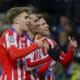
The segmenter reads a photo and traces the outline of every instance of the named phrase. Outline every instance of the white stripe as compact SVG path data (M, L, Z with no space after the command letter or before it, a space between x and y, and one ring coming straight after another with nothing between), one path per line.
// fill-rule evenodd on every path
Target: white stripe
M45 77L45 80L48 80L47 74Z
M29 39L27 39L27 46L30 46L32 42L31 43Z
M33 76L34 76L32 72L30 72L31 80L35 80ZM31 75L31 73L32 73L32 74Z
M52 41L53 40L47 39L51 46L51 48L54 48L54 45Z
M37 80L40 80L38 76L37 75Z
M64 60L64 58L62 56L58 57L62 60Z
M13 67L12 70L12 80L14 80L14 76Z
M5 74L4 79L5 80L7 80L7 76Z
M21 80L21 74L20 63L20 59L17 59L17 70L18 76L18 80ZM22 40L21 42L22 38L20 38L19 43L19 49L23 48L22 47Z
M20 65L20 61L21 60L17 59L17 68L18 76L18 80L21 80L21 76Z
M2 80L2 77L4 76L0 75L0 80Z
M23 80L27 79L26 78L25 74L26 76L26 70L24 69L26 69L24 65L23 68L23 77L22 75L23 79ZM24 57L23 59L23 63L25 61L26 62Z
M53 75L50 75L50 80L53 80ZM52 72L54 72L52 70L54 69L52 68L50 68L51 73Z

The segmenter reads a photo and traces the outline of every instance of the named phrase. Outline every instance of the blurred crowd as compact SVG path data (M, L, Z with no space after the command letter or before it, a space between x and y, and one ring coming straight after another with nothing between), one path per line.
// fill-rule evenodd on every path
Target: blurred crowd
M74 35L74 37L78 42L79 46L76 50L73 57L73 62L71 63L70 64L66 69L65 71L62 66L58 63L57 66L56 65L57 69L57 72L55 69L56 76L56 80L80 80L80 26L75 26L75 27L74 29L72 23L74 22L71 22L70 18L66 16L62 15L64 16L60 16L58 20L58 23L53 26L52 27L52 34L55 39L60 47L60 49L64 51L65 53L67 51L69 47L68 42L68 37L71 36L73 37ZM60 68L58 67L57 67L59 64Z

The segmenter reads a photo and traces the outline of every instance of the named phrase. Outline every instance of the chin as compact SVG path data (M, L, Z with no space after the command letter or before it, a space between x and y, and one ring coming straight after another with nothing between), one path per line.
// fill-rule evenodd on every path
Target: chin
M50 35L50 33L46 33L43 35L48 36Z

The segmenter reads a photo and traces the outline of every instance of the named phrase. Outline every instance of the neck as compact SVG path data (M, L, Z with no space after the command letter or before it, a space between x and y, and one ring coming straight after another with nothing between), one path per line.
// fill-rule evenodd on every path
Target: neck
M33 41L35 35L29 31L27 31L27 33L30 37Z
M16 31L20 34L24 33L21 31L23 30L21 30L19 25L17 24L12 24L12 25Z
M40 38L45 37L43 35L39 34L36 35Z

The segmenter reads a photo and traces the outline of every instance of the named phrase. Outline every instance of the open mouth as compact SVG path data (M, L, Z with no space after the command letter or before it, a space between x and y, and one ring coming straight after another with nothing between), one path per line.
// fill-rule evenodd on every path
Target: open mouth
M45 31L50 31L47 29L45 29Z

